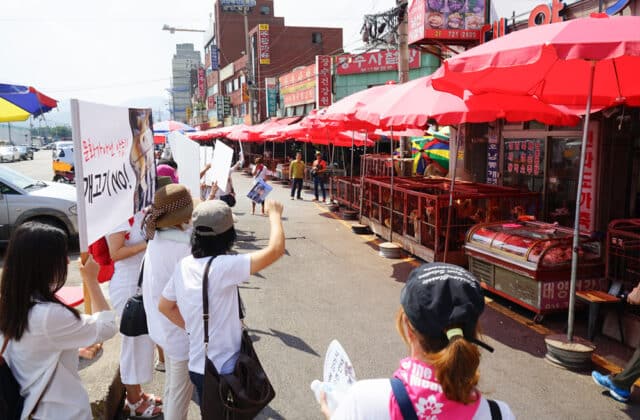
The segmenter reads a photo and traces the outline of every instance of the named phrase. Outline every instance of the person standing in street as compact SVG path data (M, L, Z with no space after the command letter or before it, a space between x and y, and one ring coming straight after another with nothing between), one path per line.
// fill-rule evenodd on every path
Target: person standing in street
M312 173L314 184L314 191L315 197L313 201L319 201L319 187L322 191L323 202L326 202L326 197L325 180L327 168L327 163L322 158L322 154L319 150L316 153L316 159L312 165Z
M611 397L620 402L628 402L631 395L631 389L636 380L640 379L640 347L638 347L622 372L619 373L614 376L610 375L604 375L596 371L592 371L592 377L595 383L608 390ZM640 305L640 283L627 295L627 302L633 305Z
M305 163L302 159L302 153L297 151L296 155L296 159L290 163L289 174L291 181L291 200L293 200L295 195L298 200L302 200L301 193L305 171L306 170Z
M254 186L259 180L261 180L266 183L266 179L268 170L264 164L262 157L257 157L255 160L255 166L252 172L254 182ZM261 203L261 207L262 215L265 216L265 206L264 199ZM256 214L255 213L256 202L252 200L252 215Z

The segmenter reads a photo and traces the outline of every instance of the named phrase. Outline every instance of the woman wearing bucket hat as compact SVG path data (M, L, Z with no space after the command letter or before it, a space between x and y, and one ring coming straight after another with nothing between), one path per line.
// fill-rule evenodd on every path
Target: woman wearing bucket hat
M334 413L330 413L325 400L321 403L323 413L330 419L446 419L465 420L502 419L506 420L515 418L507 404L486 400L476 388L479 380L480 347L493 351L489 346L478 339L478 320L484 308L484 299L479 284L472 274L460 267L443 263L423 264L411 272L400 296L401 306L396 319L398 332L409 348L409 357L401 360L392 380L386 379L363 380L355 383L341 400Z
M268 245L263 249L246 254L227 255L233 246L236 237L232 213L228 205L220 200L208 200L198 205L194 211L192 220L193 226L191 255L183 259L177 267L162 293L159 310L173 322L187 331L189 338L189 368L191 379L196 387L199 397L202 397L202 384L204 375L205 357L209 358L221 374L231 373L237 361L240 349L242 329L239 313L238 285L248 280L251 275L260 271L271 265L284 254L285 242L281 218L283 206L278 202L268 200L266 204L267 213L270 221L270 235ZM215 337L209 344L207 353L205 356L202 283L205 266L213 258L208 272L209 280L208 300L210 309L216 315L209 318L208 337Z
M163 404L164 417L168 419L187 419L189 404L193 389L189 378L188 365L189 343L185 330L177 327L157 310L162 291L180 260L190 254L190 240L191 230L189 225L193 210L193 199L185 185L169 184L156 191L153 204L147 212L143 225L146 238L148 242L144 260L143 285L143 298L149 334L154 343L163 349L165 357L165 380Z

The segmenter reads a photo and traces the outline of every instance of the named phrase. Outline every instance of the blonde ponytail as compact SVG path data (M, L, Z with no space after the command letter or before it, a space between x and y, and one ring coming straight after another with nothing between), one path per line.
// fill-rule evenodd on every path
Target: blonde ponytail
M436 373L436 378L441 385L446 396L449 400L456 401L464 404L468 404L475 401L476 397L474 392L479 380L479 374L478 369L480 361L480 352L477 346L467 341L461 336L457 336L452 338L447 346L437 353L427 354L427 361L434 369Z

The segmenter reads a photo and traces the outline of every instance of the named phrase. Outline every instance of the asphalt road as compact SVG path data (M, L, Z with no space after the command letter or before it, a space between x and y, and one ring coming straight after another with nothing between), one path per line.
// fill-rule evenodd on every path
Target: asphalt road
M329 343L334 338L339 340L350 356L358 378L390 377L407 350L395 331L394 317L399 305L399 296L404 280L411 269L420 263L411 258L388 260L378 256L375 236L354 236L346 222L337 219L322 206L311 202L312 196L306 191L305 201L289 201L287 190L278 185L274 187L272 198L282 200L285 206L286 255L273 266L254 276L240 289L247 308L247 320L257 351L275 387L277 396L261 417L279 419L320 419L321 415L309 386L313 379L321 378L324 354ZM640 396L636 392L633 405L622 404L604 396L588 375L558 369L545 361L544 335L510 315L501 302L490 302L482 318L483 331L489 344L496 348L493 354L482 350L480 389L490 398L506 401L519 419L617 419L640 418ZM266 245L268 236L268 220L261 216L250 216L250 201L242 196L242 191L248 191L251 179L237 172L233 179L240 197L234 211L238 218L238 252L250 252ZM119 339L106 342L103 355L96 361L80 371L92 400L103 399L117 365ZM37 178L51 180L50 151L36 153L35 161L6 164ZM144 388L161 395L164 374L156 373L153 383ZM69 282L77 284L77 270L72 266ZM198 418L197 408L192 404L190 419Z

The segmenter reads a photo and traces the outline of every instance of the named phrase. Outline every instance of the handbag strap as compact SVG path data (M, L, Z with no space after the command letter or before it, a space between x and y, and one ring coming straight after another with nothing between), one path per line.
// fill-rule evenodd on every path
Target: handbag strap
M202 288L203 310L204 332L205 354L206 358L206 352L208 348L209 338L208 332L209 320L209 311L208 288L208 273L210 269L212 262L215 257L211 257L206 264L203 275Z
M418 420L418 418L412 403L409 396L403 383L400 379L396 378L391 378L390 380L393 393L395 397L399 407L404 420Z
M143 279L144 267L145 259L142 260L137 286L139 290L140 289L142 285Z
M492 420L502 420L502 416L500 408L496 401L492 400L487 400L490 409L491 417Z

